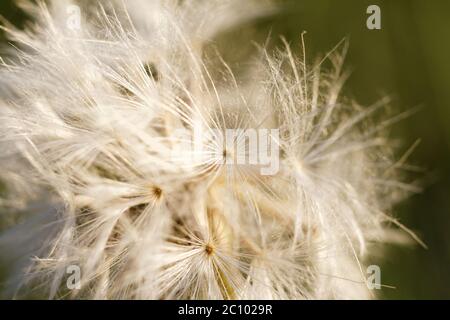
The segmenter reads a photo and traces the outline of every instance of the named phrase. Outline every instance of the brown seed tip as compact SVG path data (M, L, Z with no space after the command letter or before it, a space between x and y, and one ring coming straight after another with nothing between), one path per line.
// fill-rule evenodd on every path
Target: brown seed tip
M155 186L155 187L152 188L152 191L154 195L157 199L160 199L162 197L163 191L160 187Z
M214 247L210 244L206 244L205 247L205 251L207 254L208 255L212 255L214 250Z

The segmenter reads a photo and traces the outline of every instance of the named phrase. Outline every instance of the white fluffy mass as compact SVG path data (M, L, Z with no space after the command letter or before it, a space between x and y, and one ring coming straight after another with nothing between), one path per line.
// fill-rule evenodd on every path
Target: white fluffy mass
M33 254L20 264L20 270L6 291L16 297L45 296L53 298L138 299L341 299L374 297L377 293L367 288L367 261L373 243L391 241L397 237L390 228L396 221L388 215L393 204L415 188L398 180L398 172L404 165L405 157L396 162L391 161L391 143L383 131L398 118L383 120L378 113L386 104L385 99L365 108L340 94L347 75L341 71L346 44L341 44L315 64L307 64L303 49L293 51L287 43L275 52L259 46L257 55L239 77L213 48L217 36L272 10L259 2L223 0L203 1L150 0L69 2L58 0L45 5L22 4L34 20L24 31L4 23L8 37L15 45L8 56L3 57L0 73L0 178L6 189L0 203L5 212L27 217L25 224L18 224L0 238L0 244L9 241L19 246L26 238L33 243ZM279 168L273 175L262 175L259 165L224 164L222 157L235 157L227 144L219 153L216 133L228 129L279 129L279 138L268 139L279 148ZM199 131L205 134L200 156L185 146ZM76 289L67 286L71 266L79 266L81 278ZM80 28L73 16L78 7L81 13ZM38 230L32 224L43 220Z

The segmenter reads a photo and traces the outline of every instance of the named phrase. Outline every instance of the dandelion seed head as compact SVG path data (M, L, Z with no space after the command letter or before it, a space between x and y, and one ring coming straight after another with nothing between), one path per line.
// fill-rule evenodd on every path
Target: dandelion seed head
M233 27L272 10L250 0L242 10L242 1L114 1L103 6L86 1L58 1L24 6L36 21L24 31L5 25L8 34L21 50L13 51L1 66L0 141L2 151L0 177L8 191L1 199L0 205L15 213L22 210L42 221L48 235L27 263L20 282L11 284L15 296L39 293L54 298L77 297L102 299L286 299L369 298L373 296L366 286L365 266L372 249L371 243L389 241L390 223L396 223L388 214L394 204L410 192L417 191L413 185L401 182L399 172L405 161L392 162L390 142L383 132L396 118L378 121L378 115L388 101L384 99L368 107L362 107L341 93L346 77L343 67L346 44L340 44L318 63L310 65L302 54L297 55L289 44L274 53L262 47L246 77L238 78L223 58L209 59L205 53L212 39ZM237 134L229 141L246 147L257 146L265 139L267 152L257 155L264 163L234 163L240 160L250 161L254 155L248 151L240 153L220 139L229 128ZM78 5L83 15L81 28L75 31L67 28L67 10L68 5ZM67 266L78 265L81 271L81 290L66 290ZM263 169L277 160L277 169L265 176ZM18 228L16 234L37 239L38 235ZM5 235L0 241L14 243L17 238ZM44 207L41 214L32 208L37 201Z

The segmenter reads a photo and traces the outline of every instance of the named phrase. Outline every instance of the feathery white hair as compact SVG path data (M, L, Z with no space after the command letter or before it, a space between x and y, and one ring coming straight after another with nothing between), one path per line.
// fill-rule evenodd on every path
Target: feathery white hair
M83 17L80 29L67 28L67 9L71 2L57 0L48 5L24 5L36 22L23 31L6 24L7 33L19 48L1 70L1 178L9 191L0 204L11 209L36 211L36 202L52 213L37 251L25 270L16 295L26 296L33 292L46 293L50 298L77 297L101 299L288 299L369 298L374 296L366 286L366 261L369 243L391 241L389 223L397 223L387 213L395 202L414 187L398 181L396 173L405 161L391 162L389 143L381 131L394 120L386 120L374 125L373 114L387 103L385 99L366 109L340 94L346 75L342 70L344 44L310 67L294 55L288 45L271 55L262 47L260 57L249 70L246 80L237 79L222 58L208 59L205 52L214 38L230 28L264 12L253 1L190 1L136 0L97 6L87 1L79 3ZM227 165L218 160L232 153L214 154L218 141L205 138L201 157L184 148L186 140L194 139L195 132L215 133L218 129L279 129L279 139L269 139L279 147L279 170L273 175L262 175L258 166ZM66 289L67 267L78 265L81 271L80 290ZM14 236L35 238L23 230Z

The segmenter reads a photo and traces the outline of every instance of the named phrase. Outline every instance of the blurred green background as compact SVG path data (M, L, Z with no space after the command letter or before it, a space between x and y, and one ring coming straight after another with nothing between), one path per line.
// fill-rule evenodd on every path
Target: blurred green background
M382 298L393 299L450 299L450 59L450 0L388 0L384 1L348 0L277 0L282 6L278 13L260 20L247 33L243 32L237 37L245 37L258 33L263 40L271 31L272 36L283 35L292 43L298 42L302 31L306 30L307 56L312 57L327 52L346 36L350 40L346 66L353 72L345 88L362 104L370 104L386 94L392 97L396 112L400 112L419 106L419 111L395 126L392 136L401 138L403 152L419 138L421 142L409 161L426 169L425 174L421 174L425 181L423 193L413 196L397 208L395 215L406 225L417 232L428 246L428 251L419 247L389 247L381 269L383 283L393 285L397 289L382 289ZM25 16L13 5L13 0L0 0L0 15L20 26ZM381 30L368 30L366 26L366 8L374 3L381 8ZM0 41L5 42L2 34Z

